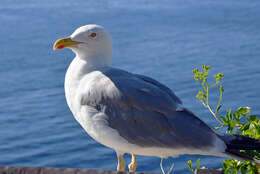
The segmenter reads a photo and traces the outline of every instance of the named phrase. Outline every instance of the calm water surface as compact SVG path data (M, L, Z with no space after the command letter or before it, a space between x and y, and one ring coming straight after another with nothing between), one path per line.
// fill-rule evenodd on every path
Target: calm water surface
M111 34L114 41L114 54L112 65L132 72L150 76L169 86L183 100L184 104L206 122L212 126L216 125L214 119L210 118L208 113L195 98L199 85L193 80L192 69L207 64L213 66L212 73L221 72L225 74L224 85L225 90L224 99L224 108L236 108L240 106L251 106L254 114L260 114L260 29L260 1L256 0L247 1L243 0L220 0L216 1L174 0L135 0L129 1L75 0L47 0L43 1L25 0L1 0L0 9L0 130L0 166L6 165L13 166L40 166L86 168L115 170L117 160L114 151L99 144L89 137L74 119L65 102L63 85L65 72L74 55L68 50L53 52L52 45L56 39L69 35L79 26L91 23L102 24ZM195 160L200 157L202 165L212 168L220 168L222 158L183 155L174 160L176 173L187 173L188 169L184 162L190 159ZM138 171L160 172L158 158L148 157L138 157ZM166 167L173 161L171 159L164 163Z

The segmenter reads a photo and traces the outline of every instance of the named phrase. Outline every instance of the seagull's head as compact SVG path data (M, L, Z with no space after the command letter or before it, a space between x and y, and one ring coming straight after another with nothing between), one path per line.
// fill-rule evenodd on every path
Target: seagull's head
M64 38L58 39L54 44L53 48L54 50L66 48L70 48L76 55L78 57L84 60L97 59L103 59L104 63L108 64L112 56L112 40L108 32L101 26L93 24L89 25L87 25L80 27L73 32L71 36Z

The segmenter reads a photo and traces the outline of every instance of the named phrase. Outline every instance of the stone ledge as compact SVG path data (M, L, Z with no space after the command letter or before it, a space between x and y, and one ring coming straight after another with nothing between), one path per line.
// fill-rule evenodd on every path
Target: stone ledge
M96 170L82 169L64 168L59 168L41 167L0 167L0 174L127 174L130 172L118 172L114 171ZM195 171L195 174L222 174L222 172L215 170L203 169L199 169ZM135 174L153 174L151 173L135 172L137 173Z
M83 169L65 168L60 168L42 167L0 167L0 174L126 174L129 172L118 172L114 171L98 170ZM145 174L142 172L135 172L138 174ZM153 174L151 173L144 173L147 174Z
M218 170L206 169L196 169L195 172L195 174L222 174L224 173Z

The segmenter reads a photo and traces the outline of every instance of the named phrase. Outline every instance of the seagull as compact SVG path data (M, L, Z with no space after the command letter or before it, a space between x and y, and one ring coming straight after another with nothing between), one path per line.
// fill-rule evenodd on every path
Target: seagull
M162 158L173 157L183 154L195 154L226 157L234 157L240 160L247 160L259 162L239 151L242 150L260 150L260 141L243 136L233 135L222 135L218 134L190 111L184 107L181 101L174 93L171 89L159 82L147 76L136 74L123 70L109 66L112 56L113 49L111 36L102 26L93 24L80 27L73 32L69 37L59 39L54 43L53 50L68 48L72 50L76 55L67 70L65 77L65 94L67 103L71 111L75 118L87 133L98 142L106 146L115 150L118 160L117 171L125 171L125 164L123 155L127 153L132 155L132 159L128 167L130 172L136 171L137 164L136 155L149 156L154 156Z

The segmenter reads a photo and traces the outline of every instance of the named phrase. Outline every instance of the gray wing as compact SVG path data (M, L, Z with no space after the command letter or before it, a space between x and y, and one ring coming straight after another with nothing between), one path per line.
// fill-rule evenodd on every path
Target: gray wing
M159 147L184 148L201 148L212 145L215 134L209 127L192 113L186 109L178 109L181 102L174 94L171 90L153 79L143 76L133 74L117 69L111 69L101 72L112 81L116 88L120 92L120 96L116 97L103 91L102 96L98 101L93 101L90 96L83 99L83 105L91 105L101 112L104 112L108 117L109 126L118 131L121 136L125 138L129 142L141 146L150 147L155 146Z
M155 85L156 86L167 93L168 95L172 97L173 100L176 100L174 101L180 104L182 104L182 101L175 95L173 91L166 86L155 80L149 77L143 75L135 74L133 74L137 77L151 84L151 85Z

